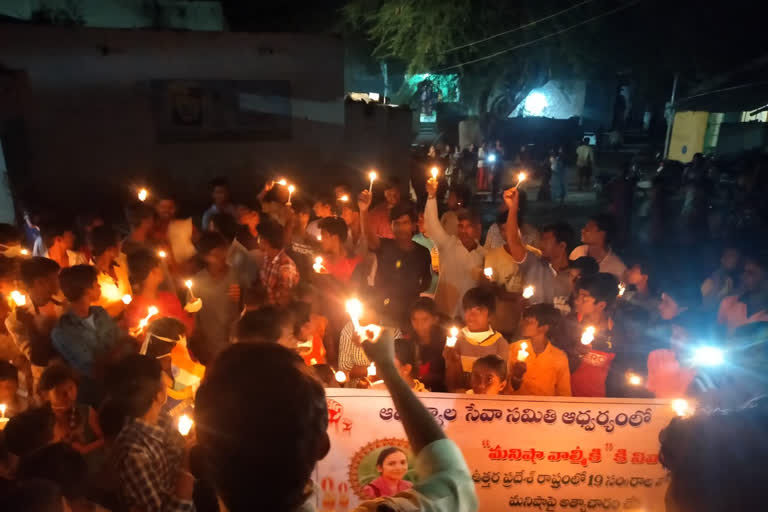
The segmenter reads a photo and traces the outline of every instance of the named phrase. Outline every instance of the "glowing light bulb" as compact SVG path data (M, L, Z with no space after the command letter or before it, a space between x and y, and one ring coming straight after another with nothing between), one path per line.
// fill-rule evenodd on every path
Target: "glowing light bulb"
M693 365L700 366L710 367L722 365L724 362L724 354L722 350L716 347L708 346L696 348L694 352Z

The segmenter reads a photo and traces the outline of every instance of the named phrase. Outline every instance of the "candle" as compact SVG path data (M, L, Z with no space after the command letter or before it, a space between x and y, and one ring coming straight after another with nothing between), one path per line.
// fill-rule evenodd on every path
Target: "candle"
M313 268L316 273L324 273L325 269L323 263L323 259L321 256L317 256L314 261Z
M165 259L167 256L167 252L163 250L159 250L157 253L158 257L162 258L160 259Z
M638 386L642 385L643 381L642 377L632 372L627 372L627 381L630 385L634 386Z
M192 289L193 284L192 280L188 280L190 279L186 280L184 284L188 289L189 290L191 299L195 299L195 296Z
M375 363L372 362L368 367L367 370L367 376L370 377L375 376L377 371Z
M347 202L349 201L349 197L346 193L338 198L340 202Z
M382 329L379 325L370 324L369 325L362 327L358 330L358 334L366 341L375 342L378 338L380 334Z
M277 183L282 186L286 186L287 184L287 180L283 178L277 181Z
M310 363L310 364L314 366L315 365L317 364L317 359L315 358L311 358Z
M693 409L685 399L675 399L670 404L673 409L678 416L683 417L691 415L693 413Z
M523 298L528 299L530 299L534 294L534 287L529 285L530 286L525 287L522 294Z
M528 358L529 354L530 353L526 350L528 346L527 342L523 342L520 344L520 348L517 353L517 361L522 362L523 362Z
M3 404L0 404L0 416L1 418L5 418L5 415L7 406L5 403L1 403Z
M188 415L184 414L179 417L178 422L178 431L184 436L188 435L194 423L194 422Z
M292 193L293 193L295 189L294 185L289 185L288 188L289 193L288 200L286 204L286 205L290 206L291 205L291 201Z
M141 319L138 326L139 330L140 330L147 326L151 318L159 313L158 307L153 306L149 306L147 316Z
M130 294L126 294L122 296L122 299L121 299L124 304L127 305L131 304L132 300L132 296Z
M581 344L587 345L591 344L594 340L596 330L594 326L589 326L585 328L585 329L581 337Z
M25 256L29 255L29 251L26 249L21 249L20 252L21 255Z
M322 241L322 236L323 235L319 234L317 236L317 241Z
M527 178L527 176L525 172L520 172L518 175L518 181L515 187L516 188L518 188L522 182L526 180Z
M139 201L144 202L148 197L148 190L145 188L141 188L138 192L137 196Z
M6 408L6 404L2 403L4 404L0 404L0 431L3 431L7 425L9 421L9 419L5 417Z
M17 290L13 290L10 294L11 297L17 307L24 306L26 303L26 296Z
M345 383L347 379L347 374L343 371L340 370L335 373L335 378L337 382L341 384Z
M374 171L370 171L368 176L370 180L369 193L372 193L373 184L375 180L377 177L377 173Z
M483 272L485 276L486 277L490 279L493 275L493 269L490 267L486 267Z
M360 326L359 319L362 314L363 308L362 303L357 299L353 298L348 300L345 305L346 307L346 311L349 315L352 321L356 331L360 331Z
M626 290L626 286L625 283L621 282L618 286L618 296L621 297L623 296Z
M439 170L437 166L431 168L431 178L432 180L436 180L439 173Z
M458 328L454 326L455 327L451 327L449 331L450 335L446 338L446 346L450 348L456 347L455 346L457 341L457 337L459 332Z

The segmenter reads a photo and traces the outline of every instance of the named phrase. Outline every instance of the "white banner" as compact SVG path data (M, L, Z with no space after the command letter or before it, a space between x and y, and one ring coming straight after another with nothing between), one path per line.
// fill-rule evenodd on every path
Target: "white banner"
M598 399L501 396L497 397L454 394L420 393L420 397L452 440L460 447L475 482L481 511L513 510L528 511L580 511L597 510L663 512L667 478L658 458L660 432L676 414L668 401L644 399ZM408 488L415 482L414 459L398 416L386 391L326 389L330 423L331 452L315 469L315 481L320 487L316 505L319 512L343 512L353 509L361 500ZM383 465L377 465L381 452L391 447L383 461Z

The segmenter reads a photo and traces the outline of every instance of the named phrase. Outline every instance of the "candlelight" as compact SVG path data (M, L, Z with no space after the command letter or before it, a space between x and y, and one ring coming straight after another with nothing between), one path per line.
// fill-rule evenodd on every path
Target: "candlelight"
M693 409L685 399L676 399L671 402L671 406L677 415L681 417L689 416L693 413Z
M290 206L291 204L291 199L292 195L295 190L295 189L294 185L289 185L288 188L289 193L288 200L286 204Z
M631 372L627 372L627 381L630 385L634 386L638 386L642 385L643 381L643 380L641 376Z
M626 290L626 286L625 283L621 282L618 286L618 296L621 297L623 296Z
M194 422L188 415L184 414L184 415L180 416L178 420L178 431L184 436L188 435L194 423Z
M344 202L348 202L349 200L349 196L346 194L343 195L339 197L339 201Z
M522 294L523 298L528 299L532 298L535 290L534 287L529 285L530 286L525 287Z
M594 340L596 330L594 326L589 326L585 328L585 329L581 337L581 343L585 345L591 344Z
M13 290L10 294L11 297L17 307L24 306L26 303L26 296L17 290Z
M430 173L431 171L432 180L436 180L439 173L439 171L438 167L434 166L436 167L432 167Z
M0 417L4 418L6 412L7 406L5 403L1 403L3 404L0 404Z
M375 363L372 362L368 367L367 369L367 373L368 377L371 377L376 375L376 371L377 372Z
M450 348L456 347L455 346L457 341L457 337L459 332L458 328L454 326L455 327L451 327L449 331L450 335L446 338L446 346Z
M30 255L28 249L21 249L20 254L24 256Z
M486 267L483 272L486 277L490 279L493 275L493 269L490 267Z
M277 181L277 183L282 186L286 186L287 184L287 180L283 178Z
M323 235L319 234L317 236L317 241L322 241L322 236Z
M517 361L522 362L523 362L528 358L529 354L527 350L528 346L527 342L522 342L520 346L520 348L517 353Z
M340 370L335 373L335 378L338 383L342 384L346 382L347 378L346 373Z
M157 253L157 254L160 258L165 259L167 256L167 252L163 250L159 250Z
M369 325L362 327L358 330L358 334L367 341L375 342L378 338L380 334L382 329L379 325L370 324Z
M360 331L360 326L359 321L361 314L362 316L363 308L362 303L357 299L353 298L348 300L345 305L346 311L349 315L352 321L356 331Z
M148 197L148 190L145 188L141 188L138 192L137 196L139 201L144 202Z
M138 326L139 330L140 330L147 326L151 318L159 313L158 307L154 306L149 306L147 316L141 319Z
M127 305L131 304L132 300L132 296L130 294L126 294L122 296L122 299L121 299L124 304Z
M190 298L195 299L195 296L192 289L193 284L192 280L189 279L184 282L184 283L187 288L188 288L190 294Z
M373 184L377 177L377 173L374 171L370 171L368 175L370 180L369 193L372 193Z
M520 172L518 175L518 181L515 187L516 188L518 188L522 182L526 180L527 178L527 176L525 172Z
M316 273L323 273L325 270L323 263L323 259L321 256L317 256L314 261L313 268Z

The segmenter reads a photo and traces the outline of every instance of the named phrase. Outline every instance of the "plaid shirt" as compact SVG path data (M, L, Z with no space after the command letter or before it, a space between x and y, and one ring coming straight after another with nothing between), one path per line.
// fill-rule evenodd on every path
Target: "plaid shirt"
M123 505L128 509L146 512L193 512L195 508L193 502L178 499L174 494L176 482L183 455L183 440L179 434L172 429L169 416L163 416L157 425L151 425L135 418L121 430L115 442L113 454L118 484L119 497Z
M340 333L339 354L339 369L348 372L355 366L369 366L370 362L361 345L353 341L355 330L352 322L349 320ZM394 339L402 338L402 333L399 328L394 330ZM350 380L350 385L355 385L360 379L354 378Z
M265 260L260 275L262 284L267 289L269 303L275 304L277 300L277 292L281 289L290 289L296 286L299 281L299 274L295 264L291 258L282 250L277 255L270 260L265 254Z

